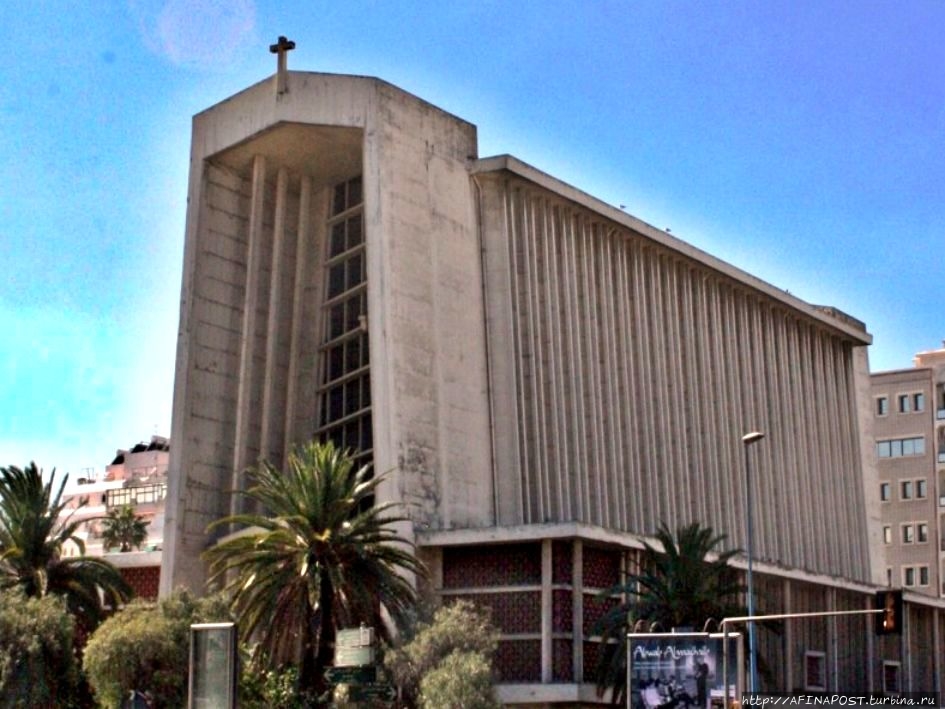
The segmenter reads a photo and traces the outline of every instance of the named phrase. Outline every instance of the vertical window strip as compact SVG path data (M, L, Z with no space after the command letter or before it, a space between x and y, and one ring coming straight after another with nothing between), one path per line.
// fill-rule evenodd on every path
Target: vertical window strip
M362 187L361 177L357 177L335 186L332 190L330 216L328 220L325 269L324 328L321 350L319 401L317 437L321 440L331 440L338 447L351 451L358 466L372 462L373 440L368 336L367 325L367 289Z

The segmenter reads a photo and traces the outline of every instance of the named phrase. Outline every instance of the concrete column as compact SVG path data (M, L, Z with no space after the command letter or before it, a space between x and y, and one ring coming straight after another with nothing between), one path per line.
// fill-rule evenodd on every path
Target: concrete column
M260 270L263 242L263 221L266 174L266 157L256 154L253 164L249 227L247 268L240 348L239 380L235 432L232 489L241 490L243 483L241 474L250 462L248 458L247 445L252 413L251 406L254 373L253 355L261 274ZM235 494L231 501L231 514L237 514L242 511L241 499Z
M552 539L543 539L541 550L541 676L543 684L551 683L553 678L552 650L553 616L553 597L552 592L553 568Z
M793 665L794 649L794 627L792 621L788 620L784 624L783 647L784 647L783 656L784 685L783 690L789 692L793 691L794 687ZM792 583L790 579L785 578L782 583L783 589L784 614L793 612L792 589Z
M303 311L310 255L311 225L311 204L312 182L311 177L302 175L300 183L300 191L295 270L290 329L291 336L290 343L287 391L285 432L283 446L283 460L287 459L292 446L296 441L295 425L298 414L298 383Z
M273 235L273 250L270 274L269 302L267 314L266 355L265 353L261 423L260 457L277 465L282 461L274 460L273 433L274 417L281 416L285 417L286 411L274 411L275 387L286 384L277 380L276 366L278 357L280 310L281 297L285 280L285 238L286 207L288 184L288 169L281 166L277 173Z
M572 559L572 656L574 681L578 684L584 682L583 644L584 640L583 629L583 542L579 539L573 540Z

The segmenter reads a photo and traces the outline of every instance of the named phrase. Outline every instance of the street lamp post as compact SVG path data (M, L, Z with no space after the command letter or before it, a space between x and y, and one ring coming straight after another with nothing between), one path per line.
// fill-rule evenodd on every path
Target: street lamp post
M754 616L754 595L752 567L753 545L751 479L749 449L751 445L763 439L765 434L761 432L755 431L745 434L742 438L745 454L745 475L747 538L746 542L747 564L747 610L749 618ZM757 667L755 625L753 620L748 620L749 649L749 692L757 692Z

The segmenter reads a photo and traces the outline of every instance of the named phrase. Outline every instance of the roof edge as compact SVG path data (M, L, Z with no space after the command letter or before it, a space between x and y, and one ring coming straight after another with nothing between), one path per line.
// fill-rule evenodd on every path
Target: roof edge
M815 306L765 281L623 211L508 154L479 158L472 162L470 167L471 175L505 171L514 174L556 194L589 209L703 265L763 293L770 298L815 320L849 338L857 345L871 345L873 339L862 322L830 306Z

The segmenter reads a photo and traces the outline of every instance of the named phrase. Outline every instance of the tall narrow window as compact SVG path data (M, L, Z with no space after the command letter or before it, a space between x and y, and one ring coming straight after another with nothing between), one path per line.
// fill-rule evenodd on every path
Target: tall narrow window
M876 397L876 414L880 416L884 416L888 414L889 404L887 397Z
M898 411L901 413L907 413L911 411L911 399L909 395L898 395Z
M352 451L359 466L371 462L373 447L367 316L367 290L362 188L361 178L357 177L335 186L328 220L325 268L324 329L321 351L321 385L319 389L319 426L316 433L320 439L333 441L338 447Z

